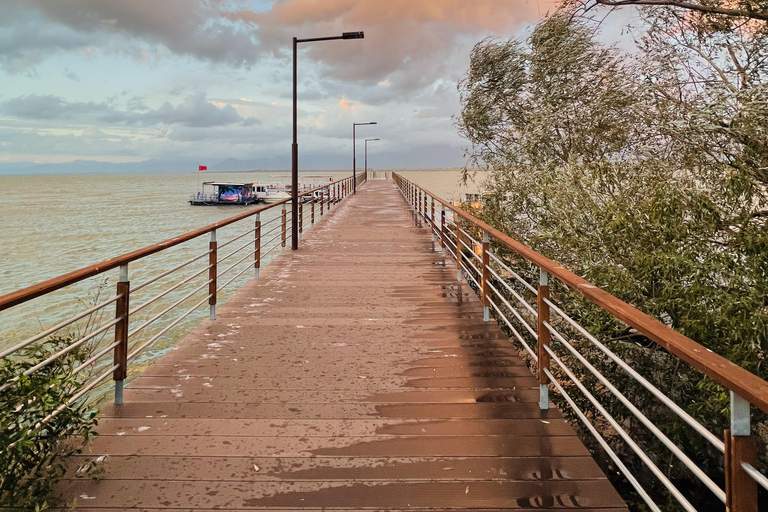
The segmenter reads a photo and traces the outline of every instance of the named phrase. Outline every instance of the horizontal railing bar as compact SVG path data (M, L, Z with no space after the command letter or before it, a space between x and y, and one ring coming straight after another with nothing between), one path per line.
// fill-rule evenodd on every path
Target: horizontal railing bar
M193 295L202 289L209 285L213 281L209 279L201 285L196 288L159 313L128 333L127 335L128 339L154 322L161 317L166 313L172 309L179 305L188 299Z
M518 320L535 339L537 338L537 334L536 330L529 325L527 321L525 321L517 310L509 304L509 303L500 293L498 289L490 282L488 282L489 288L491 288L495 293L504 303L513 314Z
M679 417L706 439L723 454L725 449L724 442L716 437L697 421L640 374L593 336L577 322L571 318L549 299L544 299L545 303L550 306L550 310L553 311L571 325L599 349L633 378L644 387L669 408Z
M478 276L482 276L482 272L472 263L472 261L466 258L462 258L462 263L465 263L472 267L472 269L476 272Z
M469 270L465 265L466 261L462 259L461 265L465 272L465 277L471 279L475 284L478 288L480 288L480 284L477 279L475 279L471 272Z
M278 234L274 236L270 239L264 242L263 242L262 246L265 247L267 246L276 240L280 239L282 237L282 233L278 233Z
M268 230L262 232L261 235L261 239L275 231L280 229L282 228L282 224L280 224Z
M543 368L544 372L561 395L566 401L574 412L613 461L624 476L638 493L649 507L655 512L661 512L661 510L652 499L630 471L624 464L612 448L608 444L589 420L579 408L553 375L548 368Z
M466 258L461 258L461 264L464 271L467 275L472 275L472 272L470 270L470 266L474 271L474 272L478 274L478 276L481 275L480 271L472 264L471 260L470 260ZM464 265L469 265L467 266Z
M33 431L37 429L59 414L86 393L98 385L102 381L113 373L120 365L117 363L98 377L88 385L81 388L78 392L48 415L34 425L31 430ZM8 451L18 444L22 440L17 440L6 447Z
M589 391L554 352L549 345L543 345L544 350L549 354L552 360L556 362L581 392L592 404L608 422L624 441L646 465L662 484L677 500L688 512L697 512L696 510L648 456L635 442L626 432L613 417Z
M469 246L463 239L459 239L459 241L475 259L482 261L482 257L477 254L474 252L474 248Z
M207 302L212 295L208 294L207 296L186 312L146 342L139 347L135 349L128 355L127 360L130 361L137 355L169 330L179 323L203 304Z
M209 250L206 252L194 257L179 265L162 273L147 281L131 288L131 293L134 293L143 288L147 286L192 263L209 255L213 251Z
M218 222L134 251L120 255L80 269L53 278L5 295L0 296L0 311L4 310L80 281L183 243L198 237L268 210L291 202L290 197L277 202L254 209ZM324 186L317 187L298 196L304 196L339 182L337 181Z
M4 358L13 353L71 324L105 307L121 298L124 295L120 294L88 309L36 335L29 338L10 348L0 352L0 359Z
M42 420L37 426L50 420L94 388L102 381L114 373L114 371L120 367L120 364L115 364L86 386L82 388L65 403L60 406Z
M118 340L109 345L97 353L93 355L88 359L82 363L75 369L72 371L72 375L74 375L85 369L89 365L105 355L110 352L122 342Z
M209 265L194 274L177 283L171 287L163 291L157 295L134 308L129 311L129 316L134 314L173 291L208 271L214 265Z
M276 249L282 249L282 246L279 244L274 244L270 249L266 251L261 253L261 258L263 259L266 255L270 253Z
M496 273L490 265L488 267L489 272L498 279L498 280L530 313L536 317L538 317L538 312L520 295L512 288L508 284L505 279L504 279Z
M542 255L498 230L423 188L419 187L423 192L437 201L455 214L487 232L499 242L559 280L586 298L662 347L762 410L768 413L768 382L764 380L716 353L708 350L698 343L587 281L556 262Z
M228 254L227 255L220 258L219 259L217 263L221 263L239 252L246 248L250 247L252 248L254 244L254 240L250 240L238 248Z
M226 242L221 244L217 246L218 250L220 250L230 244L246 236L255 232L255 228L253 228L248 230L242 234L235 237Z
M445 246L447 251L451 256L454 261L457 259L456 252L455 254L454 249L452 249L450 242L450 240L447 240L447 242Z
M252 266L247 266L249 267L246 267L236 274L224 284L217 288L217 292L221 291L224 288L231 283L236 279L246 272L252 270Z
M480 242L473 237L465 230L461 228L458 230L474 243L478 245L480 245Z
M752 478L761 486L768 491L768 478L760 472L750 464L746 462L742 462L741 465L745 472Z
M513 333L517 339L524 347L535 362L538 362L538 358L536 354L530 347L517 330L509 321L507 317L503 313L493 300L489 296L488 300Z
M522 284L526 287L532 292L536 295L538 295L538 290L524 279L520 275L514 271L491 251L489 251L489 256L494 260L505 270L510 273Z
M249 252L244 256L229 267L223 271L219 272L217 276L217 278L222 276L227 273L241 263L255 254L256 250L253 250ZM252 268L249 265L248 269Z
M114 326L116 324L123 320L123 316L119 318L116 318L81 338L81 339L69 345L63 349L55 353L43 361L23 372L22 375L27 376L48 365L60 357L66 354Z
M707 487L724 503L726 502L726 493L710 478L678 447L660 430L612 384L548 322L544 322L544 325L581 364L586 368L645 426L649 430Z
M281 216L279 216L263 221L262 222L262 228L274 222L280 222L282 218Z

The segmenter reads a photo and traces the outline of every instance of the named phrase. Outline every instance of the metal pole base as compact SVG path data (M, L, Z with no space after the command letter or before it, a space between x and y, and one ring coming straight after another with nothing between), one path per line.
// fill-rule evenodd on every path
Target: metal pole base
M123 405L123 399L124 381L115 381L115 396L114 401L115 405Z
M540 392L539 404L540 410L548 410L549 406L549 392L548 385L544 384L540 384L539 388Z
M216 306L215 304L211 304L210 306L210 310L209 315L210 320L215 320L216 318Z
M485 322L489 322L490 320L490 307L488 306L484 306L483 311L483 321Z
M260 273L260 268L256 268L254 274L255 279L259 279Z
M458 269L460 270L457 270L457 281L460 282L462 281L462 270Z

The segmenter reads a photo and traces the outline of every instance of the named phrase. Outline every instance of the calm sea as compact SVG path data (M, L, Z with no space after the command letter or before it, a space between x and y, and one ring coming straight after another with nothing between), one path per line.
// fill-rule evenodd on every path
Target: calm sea
M222 173L94 175L38 175L0 176L0 189L3 193L0 205L0 296L100 261L141 248L230 217L254 207L225 206L217 207L192 207L187 202L189 195L197 191L201 180L270 182L276 172L245 172L241 173ZM112 271L0 313L0 349L9 347L113 295L118 272ZM143 309L133 317L131 328L160 313L171 304L180 300L182 305L131 339L134 346L150 338L178 315L203 299L204 291L183 299L205 280L202 275ZM151 256L128 266L132 287L207 250L208 237L204 236L163 253ZM403 175L450 200L460 199L465 192L477 192L477 185L461 186L458 171L450 170L401 171ZM159 339L143 356L144 362L162 353L207 316L207 307L203 306ZM172 285L199 272L206 264L201 260L131 296L133 306L151 299ZM68 329L74 335L110 321L114 306L108 306L101 315L84 319ZM221 230L218 235L219 245L253 227L252 218ZM232 294L253 272L248 271L220 296L220 302ZM261 216L263 223L280 215L278 207ZM345 171L315 173L341 178L350 174ZM243 244L234 241L227 249L234 250ZM241 258L236 253L229 261L234 263ZM267 262L278 253L278 248L266 258ZM231 271L232 276L245 266L240 266ZM279 224L274 222L265 231Z

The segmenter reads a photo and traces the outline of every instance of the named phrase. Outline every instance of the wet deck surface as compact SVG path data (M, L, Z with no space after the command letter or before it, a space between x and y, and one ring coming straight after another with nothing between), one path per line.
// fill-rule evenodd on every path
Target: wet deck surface
M100 481L74 478L63 483L62 496L69 502L77 498L77 509L102 510L323 509L327 510L486 509L626 510L625 505L557 410L539 412L537 383L495 323L483 323L481 304L467 284L456 284L454 267L442 267L440 253L432 251L428 232L414 226L402 197L390 181L371 181L306 234L299 252L283 254L218 310L218 320L204 323L127 387L125 405L105 409L89 453L71 461L74 466L106 454Z

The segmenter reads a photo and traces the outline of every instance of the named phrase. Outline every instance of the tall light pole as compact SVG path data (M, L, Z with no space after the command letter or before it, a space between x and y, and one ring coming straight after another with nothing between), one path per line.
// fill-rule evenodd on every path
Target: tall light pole
M367 178L367 143L370 141L376 141L381 140L378 138L372 138L368 139L365 139L365 166L366 180Z
M355 132L356 126L369 125L376 125L378 122L367 122L365 123L353 123L353 183L353 194L356 194L356 143Z
M291 250L298 250L298 153L297 130L297 47L298 43L302 43L324 41L342 39L360 39L364 38L364 32L345 32L338 36L300 39L295 37L293 39L293 131L292 154L292 203Z

